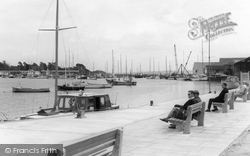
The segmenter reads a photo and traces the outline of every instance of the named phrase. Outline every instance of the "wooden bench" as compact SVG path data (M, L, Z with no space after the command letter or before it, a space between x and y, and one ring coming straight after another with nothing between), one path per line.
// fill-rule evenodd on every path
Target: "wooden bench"
M243 102L247 102L248 97L249 93L249 88L247 86L244 91L245 92L244 95L243 95L240 97L241 96L237 97L243 99Z
M71 155L78 156L87 156L91 155L106 156L121 156L122 141L123 135L123 130L122 128L119 128L115 129L109 130L93 136L86 138L83 139L65 146L63 150L65 155L66 152L66 156L73 156Z
M234 109L234 92L232 91L230 92L225 94L224 99L224 103L216 102L212 102L212 103L214 106L222 108L223 112L223 113L227 113L228 111L228 104L230 109Z
M175 118L171 117L173 118L168 119L169 122L175 124L177 126L182 126L183 132L185 134L190 134L190 130L191 124L192 119L194 119L198 121L198 126L204 126L204 122L205 108L205 102L199 102L199 103L191 105L192 106L188 106L187 111L187 116L186 120L183 120ZM200 112L197 116L193 116L194 113L198 113L196 112Z

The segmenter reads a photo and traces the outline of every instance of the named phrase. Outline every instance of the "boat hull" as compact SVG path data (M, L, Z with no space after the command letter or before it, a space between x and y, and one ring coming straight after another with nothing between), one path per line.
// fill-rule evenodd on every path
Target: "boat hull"
M33 93L46 92L50 92L49 88L30 88L16 87L12 87L12 91L15 92L23 93L21 92L26 93Z
M110 84L88 84L90 85L86 85L85 88L86 89L99 89L108 88L112 88L112 85Z
M85 86L71 86L61 85L63 86L59 85L58 86L58 90L68 90L66 91L75 90L84 90L85 88Z
M116 85L135 85L138 83L135 81L122 81L112 80L106 79L106 80L109 84Z

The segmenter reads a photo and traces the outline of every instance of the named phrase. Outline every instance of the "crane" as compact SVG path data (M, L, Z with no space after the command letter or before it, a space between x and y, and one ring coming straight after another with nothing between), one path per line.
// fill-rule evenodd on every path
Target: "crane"
M184 75L184 71L188 72L186 73L189 74L189 73L186 68L188 62L191 54L193 52L191 51L190 51L187 61L185 65L185 67L182 63L180 66L177 72L178 75L180 69L181 71L181 75L183 76Z
M176 47L174 43L175 56L176 69L177 71L178 69L178 65L177 58Z
M193 51L190 51L187 61L184 68L186 69L186 67L188 63L190 56L192 52Z

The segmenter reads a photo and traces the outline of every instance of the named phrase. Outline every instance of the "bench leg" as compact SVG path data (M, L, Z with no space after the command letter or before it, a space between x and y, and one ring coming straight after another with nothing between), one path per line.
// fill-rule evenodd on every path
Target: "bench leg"
M230 99L228 103L229 105L229 107L230 109L234 109L234 103L233 99Z
M198 122L198 126L204 126L204 115L200 115L197 119Z
M190 134L191 121L186 121L183 126L184 126L183 129L183 133L186 134Z
M227 103L224 103L223 106L222 110L223 108L223 113L227 113L228 112Z
M243 98L243 102L247 102L247 96L244 95Z
M112 154L112 156L121 156L122 143L123 137L123 131L121 130L119 130L116 135L116 138L113 151Z
M205 110L205 103L203 103L201 111L198 117L197 116L198 126L204 126Z

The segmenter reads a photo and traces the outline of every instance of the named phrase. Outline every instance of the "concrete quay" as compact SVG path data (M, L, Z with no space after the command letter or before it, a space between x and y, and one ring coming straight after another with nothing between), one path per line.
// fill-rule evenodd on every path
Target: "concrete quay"
M160 109L164 110L165 108L165 113L156 116L136 123L124 126L124 136L122 154L124 156L196 156L214 156L225 155L225 152L235 140L239 139L242 133L247 130L250 123L250 116L249 112L250 106L250 102L241 102L240 98L238 98L235 103L235 107L234 110L229 110L228 113L222 113L222 109L217 112L206 112L205 115L204 127L198 127L196 121L192 121L191 132L190 134L185 134L179 129L168 129L169 124L164 122L160 122L159 118L165 117L172 107L175 103L174 101L159 104L155 105L151 110ZM213 94L209 94L207 95L201 96L202 101L206 101L207 105L208 99L216 96Z
M165 117L175 104L184 104L187 98L167 102L159 103L150 106L150 101L148 106L135 108L114 110L110 111L105 111L86 113L86 118L80 119L75 119L74 114L48 118L0 123L0 144L52 144L61 143L65 145L106 130L117 127L123 127L124 131L123 133L122 156L201 156L217 156L224 152L234 141L238 139L243 132L246 131L250 123L250 115L249 111L250 107L250 101L244 102L238 98L235 104L234 110L229 110L228 113L222 113L222 111L214 112L206 112L205 117L204 126L198 127L196 121L192 121L191 132L190 134L185 134L179 129L168 129L169 123L161 122L159 118ZM214 94L201 95L201 99L207 103L209 98L218 96Z

